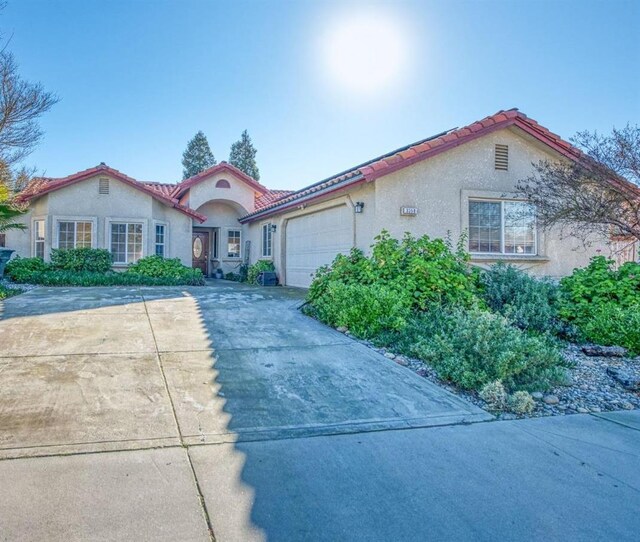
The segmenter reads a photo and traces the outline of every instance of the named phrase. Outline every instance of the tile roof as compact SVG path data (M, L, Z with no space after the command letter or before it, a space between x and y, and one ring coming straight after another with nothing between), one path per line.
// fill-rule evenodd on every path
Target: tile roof
M254 201L254 205L255 211L260 210L281 199L289 195L294 193L294 191L288 190L268 190L268 192L256 196Z
M165 183L146 181L141 181L142 184L166 197L172 198L172 194L175 189L178 186L174 183Z
M240 222L246 222L284 210L353 184L372 181L377 178L450 149L496 130L515 125L567 157L575 160L584 156L580 150L514 108L509 110L502 110L470 125L449 130L397 149L297 191L282 197L243 217Z
M167 194L167 185L160 183L146 183L138 181L105 164L99 165L62 178L41 177L33 179L27 186L16 198L17 203L25 203L32 199L99 174L105 174L117 179L126 184L149 195L155 199L170 207L175 208L181 212L201 222L205 221L206 217L182 204L176 199Z
M172 197L180 199L185 193L187 189L201 182L212 175L222 172L226 172L230 173L250 186L256 192L262 194L268 192L268 189L257 181L234 166L224 161L209 168L196 175L184 180L175 187Z

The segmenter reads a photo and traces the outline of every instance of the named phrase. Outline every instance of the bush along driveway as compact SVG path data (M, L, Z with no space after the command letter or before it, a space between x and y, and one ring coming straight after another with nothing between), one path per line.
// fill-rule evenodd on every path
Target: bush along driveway
M640 264L628 263L616 270L606 258L595 257L590 265L557 283L544 279L537 279L512 266L499 264L488 270L471 268L463 237L456 248L445 240L407 236L399 242L383 232L376 240L369 257L357 250L338 256L332 265L318 271L309 291L305 312L352 336L423 375L504 418L636 409L640 407L640 329ZM589 341L596 341L612 348L589 345Z

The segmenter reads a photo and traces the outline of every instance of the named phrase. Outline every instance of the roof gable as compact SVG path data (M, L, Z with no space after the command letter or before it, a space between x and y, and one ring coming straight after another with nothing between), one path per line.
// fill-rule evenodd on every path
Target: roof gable
M254 179L229 163L224 161L207 169L196 175L184 180L176 186L172 193L172 197L179 199L183 197L188 189L204 181L210 177L219 173L226 172L248 185L256 192L260 194L264 194L270 191Z
M331 177L302 189L286 195L241 218L243 222L265 217L327 194L345 187L364 182L369 182L473 140L484 136L492 132L512 126L516 126L547 146L566 157L573 160L582 159L584 155L580 150L525 115L516 109L502 110L481 120L460 128L455 128L395 150Z
M205 221L206 217L179 203L177 199L171 196L167 185L162 185L154 183L142 183L103 163L98 166L84 170L63 178L36 178L17 196L16 201L23 203L60 189L89 179L99 175L107 175L144 193L166 205L175 209L201 222Z

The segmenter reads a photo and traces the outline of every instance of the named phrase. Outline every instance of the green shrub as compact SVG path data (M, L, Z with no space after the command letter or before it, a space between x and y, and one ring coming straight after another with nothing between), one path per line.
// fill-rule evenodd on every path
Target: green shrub
M507 403L509 410L516 414L527 414L532 412L535 408L535 401L529 393L525 391L517 391L508 398Z
M180 279L165 277L152 277L133 273L117 272L100 273L84 271L70 271L49 269L43 272L34 274L30 282L46 286L79 286L83 287L98 286L165 286L194 285L193 282Z
M242 282L242 278L241 274L232 272L228 272L224 276L226 280L237 282Z
M181 284L194 285L199 285L204 284L204 278L200 269L196 269L184 266L179 258L165 259L158 255L152 255L141 259L128 267L125 274L132 275L138 275L151 278L164 279L168 279Z
M258 284L258 277L261 272L273 272L275 269L273 262L270 260L258 260L256 263L248 267L247 274L247 282L251 284Z
M622 307L613 303L601 304L597 309L592 310L589 317L580 321L579 327L585 339L598 344L623 346L636 355L640 353L640 306Z
M481 296L489 309L504 316L516 326L527 331L538 333L559 333L561 326L557 311L558 286L548 279L537 279L511 265L499 263L480 274Z
M318 270L311 285L308 298L312 304L322 296L330 283L373 285L387 287L410 299L412 308L423 310L434 304L461 304L467 306L476 303L476 274L468 268L468 254L463 250L464 238L460 240L457 249L453 249L450 242L440 239L432 239L427 236L416 238L407 233L401 241L391 238L388 232L383 231L376 239L371 256L367 257L360 251L354 248L348 256L339 255L331 265Z
M75 248L71 249L53 249L51 252L51 266L55 269L70 271L83 271L104 273L110 270L112 265L112 257L110 252L106 249L84 248Z
M479 393L480 398L484 400L492 410L502 410L506 407L508 395L501 381L494 381L486 384L482 387Z
M362 338L371 338L384 330L400 330L405 326L407 319L410 315L410 299L407 295L381 285L347 284L336 281L327 283L322 295L318 297L312 306L311 313L323 322L334 327L346 327L354 336Z
M513 326L504 317L474 308L434 308L425 313L417 315L409 321L405 329L400 332L380 334L376 342L392 347L396 351L420 359L431 365L442 379L450 381L463 388L479 390L489 382L501 380L507 390L522 389L546 389L563 379L566 365L557 343L547 336L532 336Z
M32 279L35 274L40 273L51 267L40 258L24 258L16 257L8 262L5 268L5 273L14 281L18 283L27 283L32 282Z
M566 321L575 325L581 333L584 339L604 345L617 345L625 347L636 354L640 354L640 284L640 264L631 262L626 263L616 270L613 261L599 256L592 259L587 267L575 270L571 276L562 279L559 307L559 315Z

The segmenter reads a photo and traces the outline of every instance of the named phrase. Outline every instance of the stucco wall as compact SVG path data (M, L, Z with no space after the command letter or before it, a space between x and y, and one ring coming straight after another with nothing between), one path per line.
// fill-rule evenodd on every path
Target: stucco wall
M187 265L191 266L191 218L184 214L159 202L150 196L142 192L106 175L97 176L50 193L32 202L24 219L29 228L27 232L12 232L7 240L7 244L16 249L18 255L26 257L33 255L33 220L45 219L45 259L49 258L51 249L57 247L57 222L64 220L85 220L94 223L93 247L110 249L109 222L127 221L143 223L143 256L155 253L155 222L164 223L168 229L166 252L166 257L178 257ZM109 194L98 194L99 178L109 178Z
M512 195L518 181L533 173L532 164L544 159L559 159L549 149L516 129L507 128L493 133L379 179L375 183L375 219L369 223L369 229L360 231L360 241L370 245L375 235L384 227L394 236L401 237L406 230L418 236L425 233L435 237L445 237L449 231L455 242L468 227L468 201L470 197L498 198ZM510 256L499 256L535 273L557 276L570 274L573 269L587 264L591 256L598 253L609 254L609 245L602 239L585 248L581 242L573 238L562 239L558 231L544 232L538 229L538 258ZM494 166L494 144L505 144L509 146L509 171L496 170ZM415 206L420 209L416 217L402 217L399 210L403 206ZM471 257L479 265L486 265L497 258Z
M254 205L255 195L254 190L245 183L229 173L223 172L214 175L206 179L191 187L188 200L188 205L193 209L197 209L208 201L215 200L227 200L235 202L243 208L246 214L250 212L254 209ZM216 188L216 183L223 179L229 182L231 188Z
M384 228L399 239L407 231L417 236L427 234L433 237L445 237L449 232L455 242L468 227L468 197L500 198L512 195L518 180L532 174L532 164L542 159L559 159L549 149L516 128L506 128L380 178L374 182L358 185L342 193L336 193L320 203L307 204L304 209L297 208L273 217L250 224L248 234L255 245L257 255L260 244L260 225L266 221L276 223L278 231L274 245L274 259L279 274L284 278L286 255L284 249L286 221L292 217L334 205L342 199L351 203L361 200L365 205L362 214L355 215L355 245L367 252L376 237ZM475 265L486 266L500 258L515 264L536 274L559 276L570 274L574 268L586 265L592 256L599 253L609 255L611 250L606 240L596 240L587 248L574 238L562 238L558 231L543 232L538 230L538 253L535 257L499 256L489 258L477 256L472 260ZM494 165L494 147L496 143L509 145L509 171L496 171ZM419 208L417 216L407 217L399 215L402 206ZM258 257L252 255L252 262Z
M213 234L213 228L218 229L219 241L218 267L222 269L225 274L229 272L239 272L238 266L243 261L243 255L238 259L227 257L227 233L229 229L238 230L242 231L241 244L241 253L243 253L245 246L247 228L240 224L238 219L246 213L244 209L233 201L209 201L197 208L197 212L208 217L204 223L193 222L193 229L205 229L210 232L210 242L212 246L214 241ZM216 189L219 190L224 190L223 195L229 195L229 189ZM211 257L213 257L213 248L211 245L210 252Z

